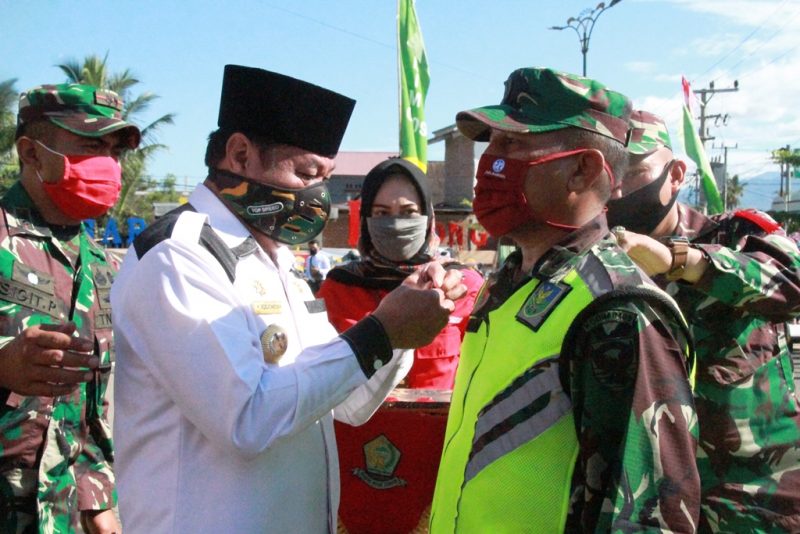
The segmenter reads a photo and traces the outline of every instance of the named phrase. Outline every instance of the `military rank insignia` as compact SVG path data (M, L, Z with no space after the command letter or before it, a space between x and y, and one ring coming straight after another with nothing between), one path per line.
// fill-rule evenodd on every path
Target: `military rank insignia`
M517 320L537 331L541 326L555 307L566 295L570 291L571 287L565 284L546 281L541 281L530 295L516 315Z

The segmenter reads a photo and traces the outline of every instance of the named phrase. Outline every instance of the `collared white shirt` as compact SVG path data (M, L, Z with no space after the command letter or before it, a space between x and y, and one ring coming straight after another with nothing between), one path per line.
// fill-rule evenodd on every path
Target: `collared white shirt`
M116 346L115 415L116 468L121 517L126 533L325 532L334 530L339 488L338 465L331 413L351 424L363 423L407 372L412 360L409 352L395 351L394 358L367 382L348 344L339 338L305 282L291 272L295 257L284 246L279 249L276 263L260 248L239 260L233 285L219 262L197 240L206 219L229 248L234 248L251 234L211 191L201 184L188 200L197 211L182 212L169 238L156 245L140 259L131 248L111 291ZM265 363L259 336L271 325L280 326L288 337L288 349L278 365Z
M305 263L305 274L308 279L312 279L312 269L318 270L323 280L326 278L328 273L331 269L331 264L329 256L322 250L318 250L318 252L314 255L309 254L306 258Z

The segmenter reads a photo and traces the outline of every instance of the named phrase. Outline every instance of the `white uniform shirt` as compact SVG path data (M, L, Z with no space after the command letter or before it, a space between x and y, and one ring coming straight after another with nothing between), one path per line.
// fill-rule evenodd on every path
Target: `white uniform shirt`
M323 280L326 278L328 273L331 269L331 264L329 256L322 250L320 250L314 255L309 254L306 258L305 263L305 274L307 279L312 279L312 267L318 270Z
M239 260L233 285L220 264L197 240L206 219L230 249L240 244L251 234L205 186L200 185L189 199L198 212L182 212L170 237L155 246L139 260L131 248L111 291L116 347L115 416L116 469L121 517L126 533L200 533L325 532L334 530L339 497L338 463L331 413L336 407L336 417L352 424L364 423L408 370L412 362L411 351L395 351L393 360L367 381L347 343L337 336L324 311L308 304L315 300L306 283L290 272L295 260L289 250L281 246L276 265L262 249ZM279 365L265 364L259 335L273 323L286 331L289 346Z

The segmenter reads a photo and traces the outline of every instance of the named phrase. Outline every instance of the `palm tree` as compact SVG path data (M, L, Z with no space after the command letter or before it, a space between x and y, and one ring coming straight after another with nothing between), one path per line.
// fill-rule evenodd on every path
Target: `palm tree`
M738 207L740 203L741 197L744 191L744 185L739 180L738 174L728 178L726 189L726 205L727 209L732 209Z
M122 112L123 119L136 124L135 117L146 111L159 96L151 92L145 92L135 96L131 96L131 89L140 82L129 68L117 73L109 73L107 65L108 53L102 59L97 55L86 56L82 62L71 60L63 64L57 65L67 77L68 82L89 84L100 88L112 90L120 95L125 103ZM145 182L146 163L153 154L167 147L157 141L156 133L162 126L174 123L174 113L167 113L141 128L142 142L136 150L127 151L120 160L122 168L122 188L119 201L108 215L122 218L135 212L134 194Z
M14 86L17 79L11 79L0 82L0 193L5 192L16 179L17 167L14 147L16 124L14 107L18 99L18 93Z

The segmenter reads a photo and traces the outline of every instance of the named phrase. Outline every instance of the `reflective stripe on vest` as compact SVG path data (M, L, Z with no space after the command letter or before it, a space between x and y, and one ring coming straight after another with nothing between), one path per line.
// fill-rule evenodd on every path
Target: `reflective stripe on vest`
M557 361L548 357L549 366L533 368L527 371L518 379L491 404L484 409L478 416L473 444L465 474L465 483L472 479L476 474L490 463L540 435L571 410L571 402L560 385Z

